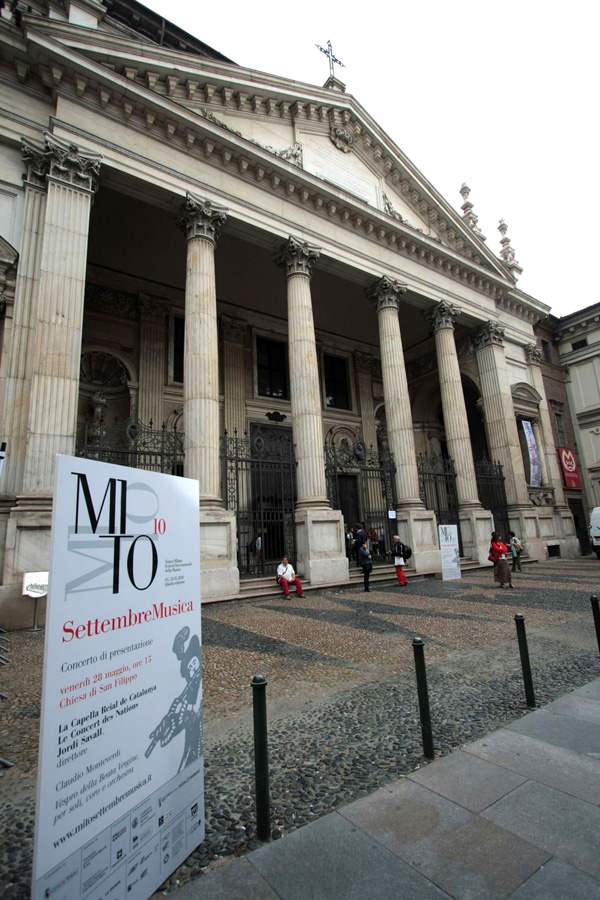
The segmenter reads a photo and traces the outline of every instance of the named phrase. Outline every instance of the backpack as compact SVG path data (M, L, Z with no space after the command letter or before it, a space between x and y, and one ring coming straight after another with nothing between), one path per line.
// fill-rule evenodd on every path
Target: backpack
M518 538L515 538L513 542L514 547L517 552L517 553L521 553L523 550L523 546L521 542L520 542Z
M403 545L403 556L405 560L406 561L411 558L413 552L411 547L407 545Z

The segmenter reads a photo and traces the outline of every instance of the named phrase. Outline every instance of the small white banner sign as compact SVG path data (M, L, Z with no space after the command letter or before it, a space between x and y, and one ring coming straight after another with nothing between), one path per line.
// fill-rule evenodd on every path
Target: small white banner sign
M452 580L461 579L460 559L460 555L457 525L440 525L438 528L442 567L442 580Z
M33 884L34 900L146 900L204 838L201 651L200 637L199 490L197 481L59 455L55 483L50 578L46 625Z
M44 596L48 593L49 572L44 572L24 573L23 579L22 595L36 598Z
M541 467L538 447L532 424L528 421L522 419L522 424L527 443L530 465L530 475L529 484L534 487L541 487Z

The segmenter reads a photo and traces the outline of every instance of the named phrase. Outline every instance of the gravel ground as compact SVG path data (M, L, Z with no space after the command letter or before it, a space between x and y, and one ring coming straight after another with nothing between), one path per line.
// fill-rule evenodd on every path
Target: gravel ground
M199 876L215 861L259 847L255 834L250 679L259 672L267 677L273 839L284 834L423 765L411 641L417 635L425 641L435 753L441 755L527 713L513 620L516 612L525 616L536 696L539 706L600 675L600 667L589 599L598 589L599 561L591 558L527 566L515 579L516 591L501 590L492 584L491 571L467 573L461 582L411 581L408 588L374 585L369 598L353 587L304 596L212 605L203 609L206 839L158 892L176 892L177 886ZM1 770L0 838L0 897L29 898L44 632L11 631L11 665L0 668L0 687L9 697L0 704L0 755L16 763L14 768Z

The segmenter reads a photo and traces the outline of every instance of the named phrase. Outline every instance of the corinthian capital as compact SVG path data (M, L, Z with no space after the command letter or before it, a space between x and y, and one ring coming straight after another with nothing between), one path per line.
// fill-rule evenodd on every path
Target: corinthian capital
M541 365L542 361L542 352L540 348L535 344L528 344L524 346L525 354L528 364L533 365Z
M287 242L280 247L274 258L275 263L279 266L285 269L287 276L294 274L304 274L310 277L313 263L320 255L320 249L305 242L300 241L290 236Z
M473 333L472 339L475 351L479 351L491 345L504 346L503 342L505 330L495 322L489 320Z
M193 238L201 237L216 243L220 234L221 228L227 217L227 209L208 200L198 198L188 192L183 206L179 224L189 240Z
M407 286L396 280L383 276L375 281L365 289L366 296L374 302L378 313L386 308L392 308L398 311L401 297L406 293Z
M46 132L45 137L45 152L48 168L47 173L49 177L68 184L74 187L91 191L96 191L98 187L98 180L102 159L101 155L94 152L81 150L77 145L68 143Z
M231 316L221 315L220 322L221 333L224 340L231 343L243 344L247 330L248 325L246 321L230 317Z
M167 310L164 304L141 292L138 296L138 306L141 319L148 324L157 324L164 325L165 318Z
M442 329L454 329L455 322L460 312L458 307L444 300L442 300L429 310L425 312L425 317L431 324L434 333Z
M29 183L41 187L45 187L48 170L48 162L44 147L35 144L23 138L21 141L21 148L23 159L27 167L27 173L23 178Z

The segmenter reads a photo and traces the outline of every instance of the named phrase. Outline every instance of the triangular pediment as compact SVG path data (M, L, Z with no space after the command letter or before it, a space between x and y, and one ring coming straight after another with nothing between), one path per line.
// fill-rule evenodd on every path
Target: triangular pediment
M241 172L254 171L256 180L277 189L281 184L291 197L308 196L319 207L347 223L366 223L367 233L379 233L387 228L407 231L409 242L424 238L511 283L510 272L416 168L351 95L299 83L216 60L159 46L112 21L109 14L94 28L84 28L48 19L29 19L27 39L48 88L54 89L68 65L82 74L74 79L77 94L87 102L87 93L97 91L108 114L120 104L132 128L149 129L190 149L208 140L210 165L233 159ZM361 203L377 213L371 225L366 218ZM324 197L314 199L315 181L323 183ZM56 66L47 65L52 43L56 48ZM281 170L282 164L294 167L297 174L290 181L289 168ZM219 153L211 156L214 137L219 143ZM401 237L396 244L403 248L411 246ZM432 250L425 251L433 264ZM262 154L267 163L255 161Z

